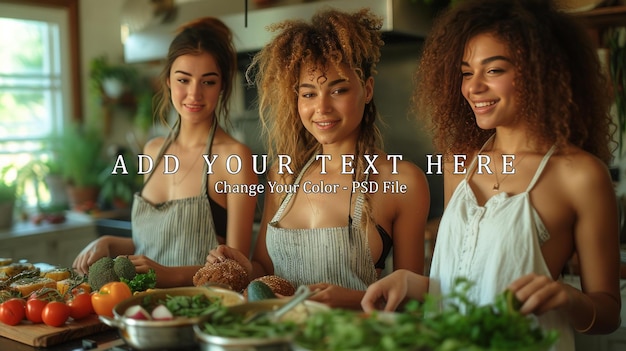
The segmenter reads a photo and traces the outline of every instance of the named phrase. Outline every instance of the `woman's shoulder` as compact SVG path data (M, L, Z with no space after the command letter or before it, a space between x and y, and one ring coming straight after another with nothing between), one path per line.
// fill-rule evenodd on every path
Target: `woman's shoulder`
M156 155L162 147L165 142L166 138L163 136L157 136L147 141L145 145L143 150L144 154L152 155Z
M239 141L229 134L225 132L216 135L213 144L213 151L219 153L231 155L236 155L243 158L251 158L252 154L250 147L244 143Z
M377 160L374 164L378 177L388 179L402 180L409 182L420 182L425 178L425 174L423 170L413 162L408 160L405 160L402 155L383 153L385 152L379 152ZM370 166L369 171L374 171Z
M551 165L565 184L568 184L575 189L579 189L585 186L593 186L598 184L598 182L610 181L608 166L596 156L573 145L569 145L556 151L551 157L550 161Z

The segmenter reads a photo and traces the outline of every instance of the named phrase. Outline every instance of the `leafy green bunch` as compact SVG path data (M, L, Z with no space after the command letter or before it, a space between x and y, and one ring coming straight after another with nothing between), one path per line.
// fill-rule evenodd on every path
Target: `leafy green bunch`
M460 277L455 283L455 287L450 295L444 298L446 305L440 312L436 312L441 299L431 296L427 297L424 307L426 317L422 322L424 328L428 330L428 335L432 336L432 345L439 345L434 349L444 351L453 350L547 350L558 338L558 334L554 331L546 333L531 319L519 312L520 303L511 291L505 291L497 296L494 303L489 305L478 305L468 298L467 293L474 283Z
M559 338L556 332L544 333L533 320L519 313L519 303L511 292L506 291L497 296L493 304L480 306L469 300L467 293L473 284L465 279L457 279L453 293L445 297L428 296L423 303L413 300L405 305L403 311L391 314L377 312L367 315L345 310L335 309L315 314L309 318L296 336L296 343L301 347L308 350L410 351L445 351L526 350L531 351L546 350ZM439 308L444 301L445 307Z

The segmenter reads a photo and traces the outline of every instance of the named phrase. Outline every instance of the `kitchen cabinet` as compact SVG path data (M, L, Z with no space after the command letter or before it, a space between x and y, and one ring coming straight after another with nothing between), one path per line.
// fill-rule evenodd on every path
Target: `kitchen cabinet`
M13 227L0 232L0 257L8 257L16 261L24 259L32 263L37 263L41 262L70 268L75 257L87 244L97 238L94 223L88 215L77 213L69 213L66 222L58 224L50 224L46 223L38 225L28 222L16 222Z

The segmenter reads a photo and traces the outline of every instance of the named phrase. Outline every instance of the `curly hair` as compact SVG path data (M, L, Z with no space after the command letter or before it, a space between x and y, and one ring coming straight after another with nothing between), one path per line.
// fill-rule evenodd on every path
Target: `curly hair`
M345 13L331 8L314 13L310 23L298 20L289 20L269 26L270 31L279 31L272 41L254 56L246 74L248 81L258 87L259 94L258 101L260 118L267 141L268 156L271 161L280 154L290 154L292 170L298 174L310 157L321 150L321 146L302 124L298 112L298 101L297 90L301 69L304 65L313 64L318 70L333 65L341 75L344 64L355 71L362 83L376 73L376 65L380 58L380 49L383 44L380 31L382 20L365 8L353 13ZM355 174L362 174L365 166L362 155L381 145L380 131L375 123L378 115L374 101L372 100L366 105L357 143Z
M519 117L527 121L528 133L543 146L555 144L560 147L570 144L580 147L601 159L608 165L611 159L612 132L614 125L609 113L610 99L608 87L599 62L595 48L584 27L574 18L556 9L549 0L513 0L509 1L493 0L467 0L449 8L437 18L424 44L424 50L414 77L416 86L412 99L419 118L426 118L432 131L435 147L446 154L467 153L480 148L494 130L481 130L476 123L472 109L461 93L462 76L460 67L466 43L477 34L490 33L506 44L515 68L516 98L527 103L522 104Z
M179 57L183 55L199 55L207 52L213 56L222 74L222 94L216 110L216 116L219 121L222 117L226 122L229 114L229 102L233 87L233 83L237 68L237 55L232 40L232 31L220 20L213 17L203 17L185 24L178 28L177 33L170 45L164 67L159 77L159 88L155 96L156 108L156 114L162 123L168 126L167 119L172 108L170 90L167 83L173 63Z

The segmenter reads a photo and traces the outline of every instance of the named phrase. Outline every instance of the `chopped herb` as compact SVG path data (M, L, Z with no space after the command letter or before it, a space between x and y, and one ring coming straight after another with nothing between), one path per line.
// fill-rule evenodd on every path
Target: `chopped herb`
M150 269L148 273L142 273L136 274L134 278L130 280L120 277L120 281L121 281L127 284L133 293L155 288L156 284L156 274L154 269Z

